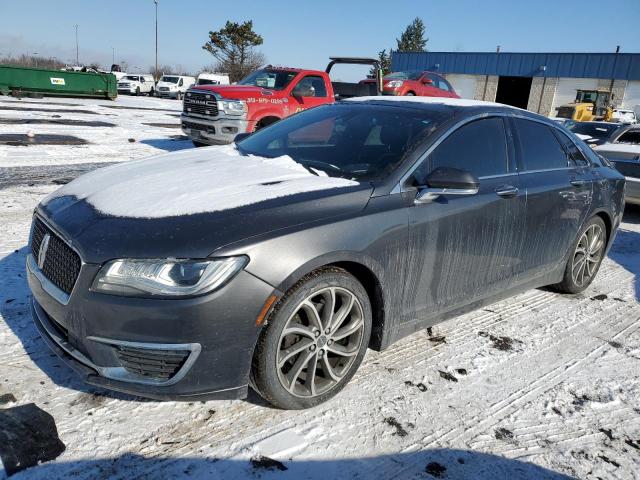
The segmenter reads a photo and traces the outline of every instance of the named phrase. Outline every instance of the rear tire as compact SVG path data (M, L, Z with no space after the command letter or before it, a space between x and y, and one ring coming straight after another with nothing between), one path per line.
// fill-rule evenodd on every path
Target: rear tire
M191 140L196 148L203 147L209 146L207 144L200 142Z
M151 89L148 94L149 97L151 97L155 96L155 92L154 88L151 88Z
M569 258L566 265L563 280L559 283L552 286L556 290L563 293L569 293L574 294L582 292L591 284L599 269L604 256L607 240L607 236L606 227L603 220L598 216L593 216L582 228L572 246L572 253Z
M136 87L135 94L135 96L139 96L140 94L140 87Z
M341 391L354 375L365 356L371 333L372 316L369 298L364 288L357 279L342 269L329 267L308 274L299 281L279 300L269 318L267 326L262 331L254 353L251 374L251 386L267 401L280 409L304 409L323 403Z

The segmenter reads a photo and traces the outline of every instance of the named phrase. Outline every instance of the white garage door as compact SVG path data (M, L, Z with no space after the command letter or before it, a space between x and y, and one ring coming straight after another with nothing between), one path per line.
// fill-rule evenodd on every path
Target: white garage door
M555 93L550 116L555 117L557 113L556 108L564 104L570 103L574 101L576 96L576 89L596 89L598 84L598 79L572 78L560 78L556 87Z
M470 99L474 99L476 84L476 77L472 75L451 74L446 76L446 78L453 87L458 95L462 98Z
M627 108L636 111L636 116L640 116L640 81L629 81L626 87L624 96L622 104L623 108Z

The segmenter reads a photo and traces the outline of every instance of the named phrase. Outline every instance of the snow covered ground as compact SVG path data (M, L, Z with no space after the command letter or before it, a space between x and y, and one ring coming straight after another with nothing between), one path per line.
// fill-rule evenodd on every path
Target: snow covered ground
M199 403L154 402L96 390L81 383L72 371L53 355L39 337L31 321L24 265L31 212L39 201L69 179L104 164L140 158L165 151L192 147L177 128L180 103L172 100L121 97L116 101L65 99L18 100L0 96L0 134L26 133L75 135L91 143L86 145L0 146L0 414L32 403L52 416L66 450L54 460L14 474L11 479L96 478L312 478L485 479L640 478L640 209L628 207L615 243L594 284L584 294L566 297L541 288L411 335L382 353L369 352L358 374L338 397L309 411L288 412L271 409L253 393L248 400ZM61 125L34 121L71 120L108 122L116 126ZM56 436L43 426L38 434ZM26 119L33 123L21 124L9 119Z

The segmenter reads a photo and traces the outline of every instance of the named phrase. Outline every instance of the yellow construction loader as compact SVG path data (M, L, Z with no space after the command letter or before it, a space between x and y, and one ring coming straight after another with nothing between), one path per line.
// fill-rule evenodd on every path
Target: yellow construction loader
M571 103L563 105L557 108L557 117L561 118L565 118L577 121L592 121L596 120L611 121L613 112L613 108L611 102L613 96L609 90L603 89L587 90L578 88L575 101Z

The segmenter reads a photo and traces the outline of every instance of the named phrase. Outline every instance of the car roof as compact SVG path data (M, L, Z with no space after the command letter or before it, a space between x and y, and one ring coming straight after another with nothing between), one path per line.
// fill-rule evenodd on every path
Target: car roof
M404 96L365 96L363 97L355 97L346 99L345 102L366 102L388 104L396 104L398 103L424 105L424 106L433 105L440 105L462 109L474 108L477 107L510 109L511 110L532 113L516 107L498 103L478 100L456 98L440 97Z

